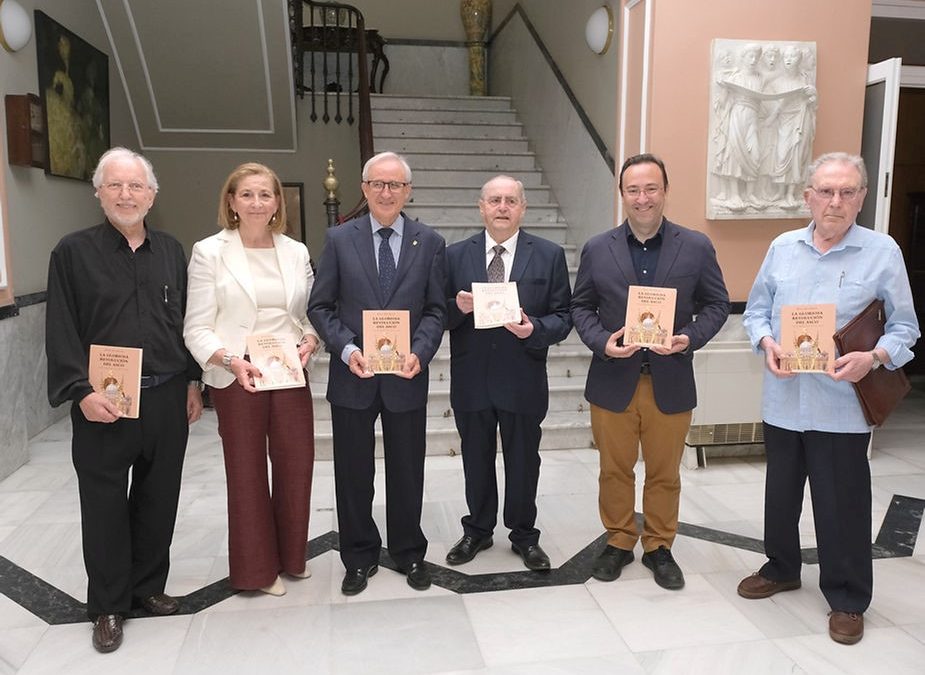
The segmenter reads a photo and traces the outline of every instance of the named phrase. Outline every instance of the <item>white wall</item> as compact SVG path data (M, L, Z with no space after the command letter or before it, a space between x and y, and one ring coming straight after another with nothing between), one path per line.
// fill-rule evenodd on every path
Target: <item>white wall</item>
M9 242L12 260L11 273L15 295L20 296L45 291L49 252L63 235L99 222L101 213L89 183L46 175L41 169L11 166L4 162L0 170L5 172ZM20 315L0 321L0 367L5 385L0 390L0 477L7 475L27 460L27 440L65 414L68 406L52 410L45 397L47 364L44 353L45 308L43 304L21 308ZM108 54L109 46L94 0L71 0L65 3L52 0L19 0L31 16L33 9L41 10L95 47ZM14 55L0 49L0 97L9 94L39 93L35 38ZM110 97L111 139L114 144L130 144L134 141L130 129L126 103L114 64L110 58ZM6 143L6 114L0 116L0 142Z
M518 14L496 37L491 47L489 81L491 94L511 96L546 178L569 225L571 242L581 246L590 236L614 226L614 177L586 130L574 108ZM608 89L615 94L616 88L602 83L601 89Z

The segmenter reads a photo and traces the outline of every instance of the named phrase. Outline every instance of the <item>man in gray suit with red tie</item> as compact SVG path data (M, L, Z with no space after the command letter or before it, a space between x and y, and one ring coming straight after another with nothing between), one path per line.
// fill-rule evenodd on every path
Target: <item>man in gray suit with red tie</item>
M570 286L563 247L519 229L527 205L522 183L508 176L497 176L483 185L479 206L486 230L447 248L448 325L451 342L451 403L461 440L468 513L462 520L464 535L450 550L445 560L453 566L472 560L478 552L491 546L498 507L496 472L497 435L500 428L505 471L504 525L509 528L512 547L530 570L550 570L550 560L538 543L540 531L535 527L537 511L535 501L540 464L539 449L542 422L549 406L546 361L548 347L564 339L572 328L569 312ZM520 320L493 329L474 328L472 282L508 282L516 282L520 306Z
M422 223L407 218L400 212L410 195L412 176L408 163L396 153L384 152L372 157L362 169L363 189L371 213L329 230L308 305L308 317L331 353L327 392L332 414L336 497L341 558L346 570L341 592L352 596L366 589L368 577L376 573L382 541L372 514L376 418L381 418L386 474L388 552L413 589L426 590L432 581L424 560L427 542L420 525L423 491L429 363L441 343L445 319L445 242L441 236ZM373 375L362 352L363 336L362 310L410 310L411 347L400 372L394 375Z
M675 590L684 587L684 577L670 550L677 530L680 493L680 462L696 399L692 353L707 343L722 328L731 306L713 246L706 235L680 226L662 217L669 182L663 161L646 153L628 158L621 169L618 185L628 219L620 226L589 239L582 252L572 305L572 317L580 338L593 352L584 395L591 404L592 432L600 454L599 510L608 535L607 545L595 562L591 574L601 581L613 581L634 558L633 549L641 537L644 553L641 559L661 587ZM668 287L678 290L671 346L645 349L623 343L629 285ZM635 466L641 444L646 473L643 497L644 530L639 534L635 520Z

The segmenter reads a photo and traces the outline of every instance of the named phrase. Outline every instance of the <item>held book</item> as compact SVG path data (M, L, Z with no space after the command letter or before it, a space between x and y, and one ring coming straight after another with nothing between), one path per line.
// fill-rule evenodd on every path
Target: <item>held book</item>
M872 370L858 382L853 384L867 422L872 425L880 426L899 403L911 389L910 383L902 369L889 370L883 366ZM884 334L885 316L883 300L876 299L834 334L833 339L842 355L854 351L869 351L875 348L880 337Z
M648 347L661 345L670 348L673 329L677 292L675 288L629 285L628 292L624 339L624 345L637 345Z
M89 354L88 376L89 381L95 392L101 393L121 411L124 417L138 420L140 412L141 377L142 361L142 349L127 347L91 344Z
M290 337L278 334L253 334L246 337L247 348L251 363L261 370L262 377L254 379L254 386L259 391L306 387L305 375L298 352L297 346Z
M410 350L410 312L406 310L363 310L363 354L367 362L369 371L375 374L394 374L402 369L406 357Z
M472 286L474 321L474 328L479 329L484 329L500 327L507 323L521 323L520 305L516 282L486 283L474 282Z
M781 306L781 330L780 343L783 353L780 362L781 370L798 373L832 374L834 370L834 341L832 337L835 327L835 305L830 303L822 304L788 305Z

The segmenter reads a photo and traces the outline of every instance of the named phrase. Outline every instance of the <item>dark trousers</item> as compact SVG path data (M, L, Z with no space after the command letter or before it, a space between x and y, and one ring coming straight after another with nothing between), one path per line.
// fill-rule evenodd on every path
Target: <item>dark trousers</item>
M302 574L305 568L314 454L313 406L309 387L275 390L250 393L233 381L227 388L209 388L218 418L226 471L229 535L229 566L231 587L244 590L254 590L270 585L280 572ZM267 456L272 463L272 492L268 480Z
M864 612L870 604L873 584L871 545L871 480L867 455L870 433L793 432L764 423L764 432L767 460L765 507L765 549L769 560L759 571L763 577L777 581L790 581L800 578L801 558L798 525L801 513L805 482L809 478L820 569L820 587L831 608L836 611Z
M469 513L461 519L465 534L479 538L492 535L497 520L498 496L495 462L497 455L497 433L500 428L505 478L505 489L503 519L505 526L511 530L509 537L512 542L522 547L538 544L540 531L535 527L536 514L536 495L541 460L539 454L542 416L526 415L493 409L472 412L454 411L456 426L461 438L466 497Z
M347 569L369 566L378 562L382 540L372 515L375 469L375 422L378 416L382 424L386 480L386 521L389 553L400 569L405 569L413 562L422 561L427 550L427 542L420 525L422 507L426 437L426 407L400 413L387 410L378 394L370 408L357 410L331 404L334 454L335 487L341 560Z
M121 419L111 424L88 422L75 402L70 410L73 428L72 456L78 479L81 514L83 552L88 578L87 611L91 621L101 614L126 614L136 600L164 591L169 569L169 548L172 540L188 433L186 406L186 383L181 375L160 386L141 390L140 419Z

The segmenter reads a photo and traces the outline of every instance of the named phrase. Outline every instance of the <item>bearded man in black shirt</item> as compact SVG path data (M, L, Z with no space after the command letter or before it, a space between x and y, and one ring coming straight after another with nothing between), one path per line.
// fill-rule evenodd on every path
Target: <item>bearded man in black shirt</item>
M201 416L200 370L187 352L182 335L187 280L185 255L179 242L169 235L149 229L144 221L159 188L151 164L142 156L124 148L114 148L102 155L92 181L106 218L102 224L66 235L51 253L47 290L46 343L49 400L53 407L71 400L72 456L79 483L83 552L88 577L87 614L94 624L92 644L100 652L112 652L121 645L125 615L138 606L156 616L176 613L179 602L164 593L189 425ZM90 344L142 348L142 387L139 419L125 418L117 405L93 389L87 377Z

